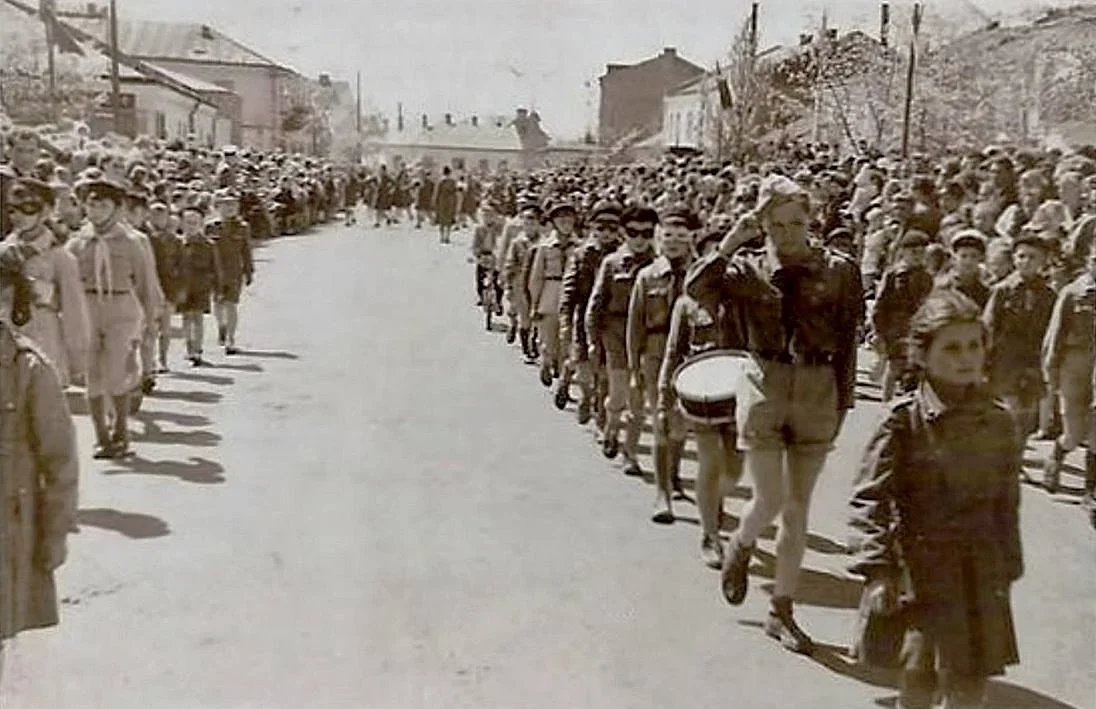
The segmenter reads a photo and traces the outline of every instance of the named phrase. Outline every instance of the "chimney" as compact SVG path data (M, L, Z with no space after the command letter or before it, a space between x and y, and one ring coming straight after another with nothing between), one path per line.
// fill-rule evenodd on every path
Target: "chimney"
M812 33L806 32L801 32L799 35L799 46L804 46L812 44L813 40L813 36Z
M421 125L423 129L427 129L429 126L428 115L424 113L421 116Z
M663 54L665 56L673 57L676 56L676 48L672 47L664 47Z
M445 123L448 127L453 125L453 118L451 113L447 113L444 115Z
M471 123L472 127L478 127L478 116L474 115L471 118Z
M528 110L524 108L518 108L516 111L516 117L519 119L525 119L528 115Z

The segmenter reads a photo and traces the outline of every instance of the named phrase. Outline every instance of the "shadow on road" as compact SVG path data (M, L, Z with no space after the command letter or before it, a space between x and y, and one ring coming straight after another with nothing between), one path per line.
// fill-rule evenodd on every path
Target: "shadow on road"
M201 415L155 410L143 409L136 415L135 419L142 422L161 421L169 422L180 426L201 427L210 425L211 421L208 417Z
M844 609L858 609L863 586L859 580L844 578L825 572L803 567L800 573L800 579L794 601L800 604L821 607ZM775 573L775 556L760 549L755 549L754 556L762 562L760 566L755 565L751 567L751 574L773 580ZM760 586L768 593L772 593L773 585L770 581Z
M255 363L241 364L234 364L223 363L215 365L217 369L232 371L248 372L253 373L260 373L264 372L264 368L259 364Z
M155 390L149 397L154 400L177 401L202 404L213 404L218 402L223 398L222 394L216 392L200 391L171 391Z
M220 386L228 386L234 384L235 380L233 377L211 374L205 374L192 372L184 373L180 372L173 375L174 379L178 380L203 383Z
M299 356L291 352L279 351L244 350L239 350L239 356L244 357L249 357L273 359L294 360L300 360Z
M80 527L93 527L117 532L130 539L148 539L166 536L171 533L169 525L160 518L139 513L123 512L117 510L104 508L80 509L77 514L77 521Z
M142 458L138 456L124 461L113 461L116 467L105 470L103 475L122 475L133 474L172 477L195 484L221 484L225 483L224 467L215 461L193 455L186 461L161 460L155 461Z

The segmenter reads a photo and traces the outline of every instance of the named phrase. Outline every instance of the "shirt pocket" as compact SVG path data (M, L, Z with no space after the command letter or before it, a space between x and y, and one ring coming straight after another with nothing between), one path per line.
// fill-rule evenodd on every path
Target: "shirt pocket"
M667 327L669 320L669 288L665 286L654 286L647 289L645 296L646 304L646 327L651 330Z

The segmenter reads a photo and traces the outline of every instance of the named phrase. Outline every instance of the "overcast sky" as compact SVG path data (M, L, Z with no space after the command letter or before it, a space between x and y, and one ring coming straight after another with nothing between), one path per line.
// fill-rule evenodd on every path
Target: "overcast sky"
M312 77L324 70L353 84L355 71L362 70L364 101L393 116L400 100L411 125L423 111L435 116L449 111L459 117L475 114L510 113L515 106L534 104L550 133L559 138L579 137L588 125L596 130L597 81L607 62L637 62L673 45L687 59L709 67L725 50L749 12L750 3L743 0L230 0L117 0L121 17L206 22L251 47ZM877 33L879 3L871 0L761 0L760 7L761 44L791 43L805 26L819 23L824 6L830 25L845 29L857 26ZM928 8L970 26L979 22L972 5L991 15L1020 12L1037 6L1073 3L1012 0L932 0ZM892 2L892 23L908 23L912 2Z

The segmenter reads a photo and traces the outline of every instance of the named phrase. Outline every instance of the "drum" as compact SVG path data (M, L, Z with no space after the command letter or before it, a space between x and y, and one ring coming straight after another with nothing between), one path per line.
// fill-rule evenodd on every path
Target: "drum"
M674 374L673 382L683 416L691 421L707 425L718 425L730 423L735 420L736 397L743 366L748 360L748 353L736 350L714 350L699 355L683 363Z

